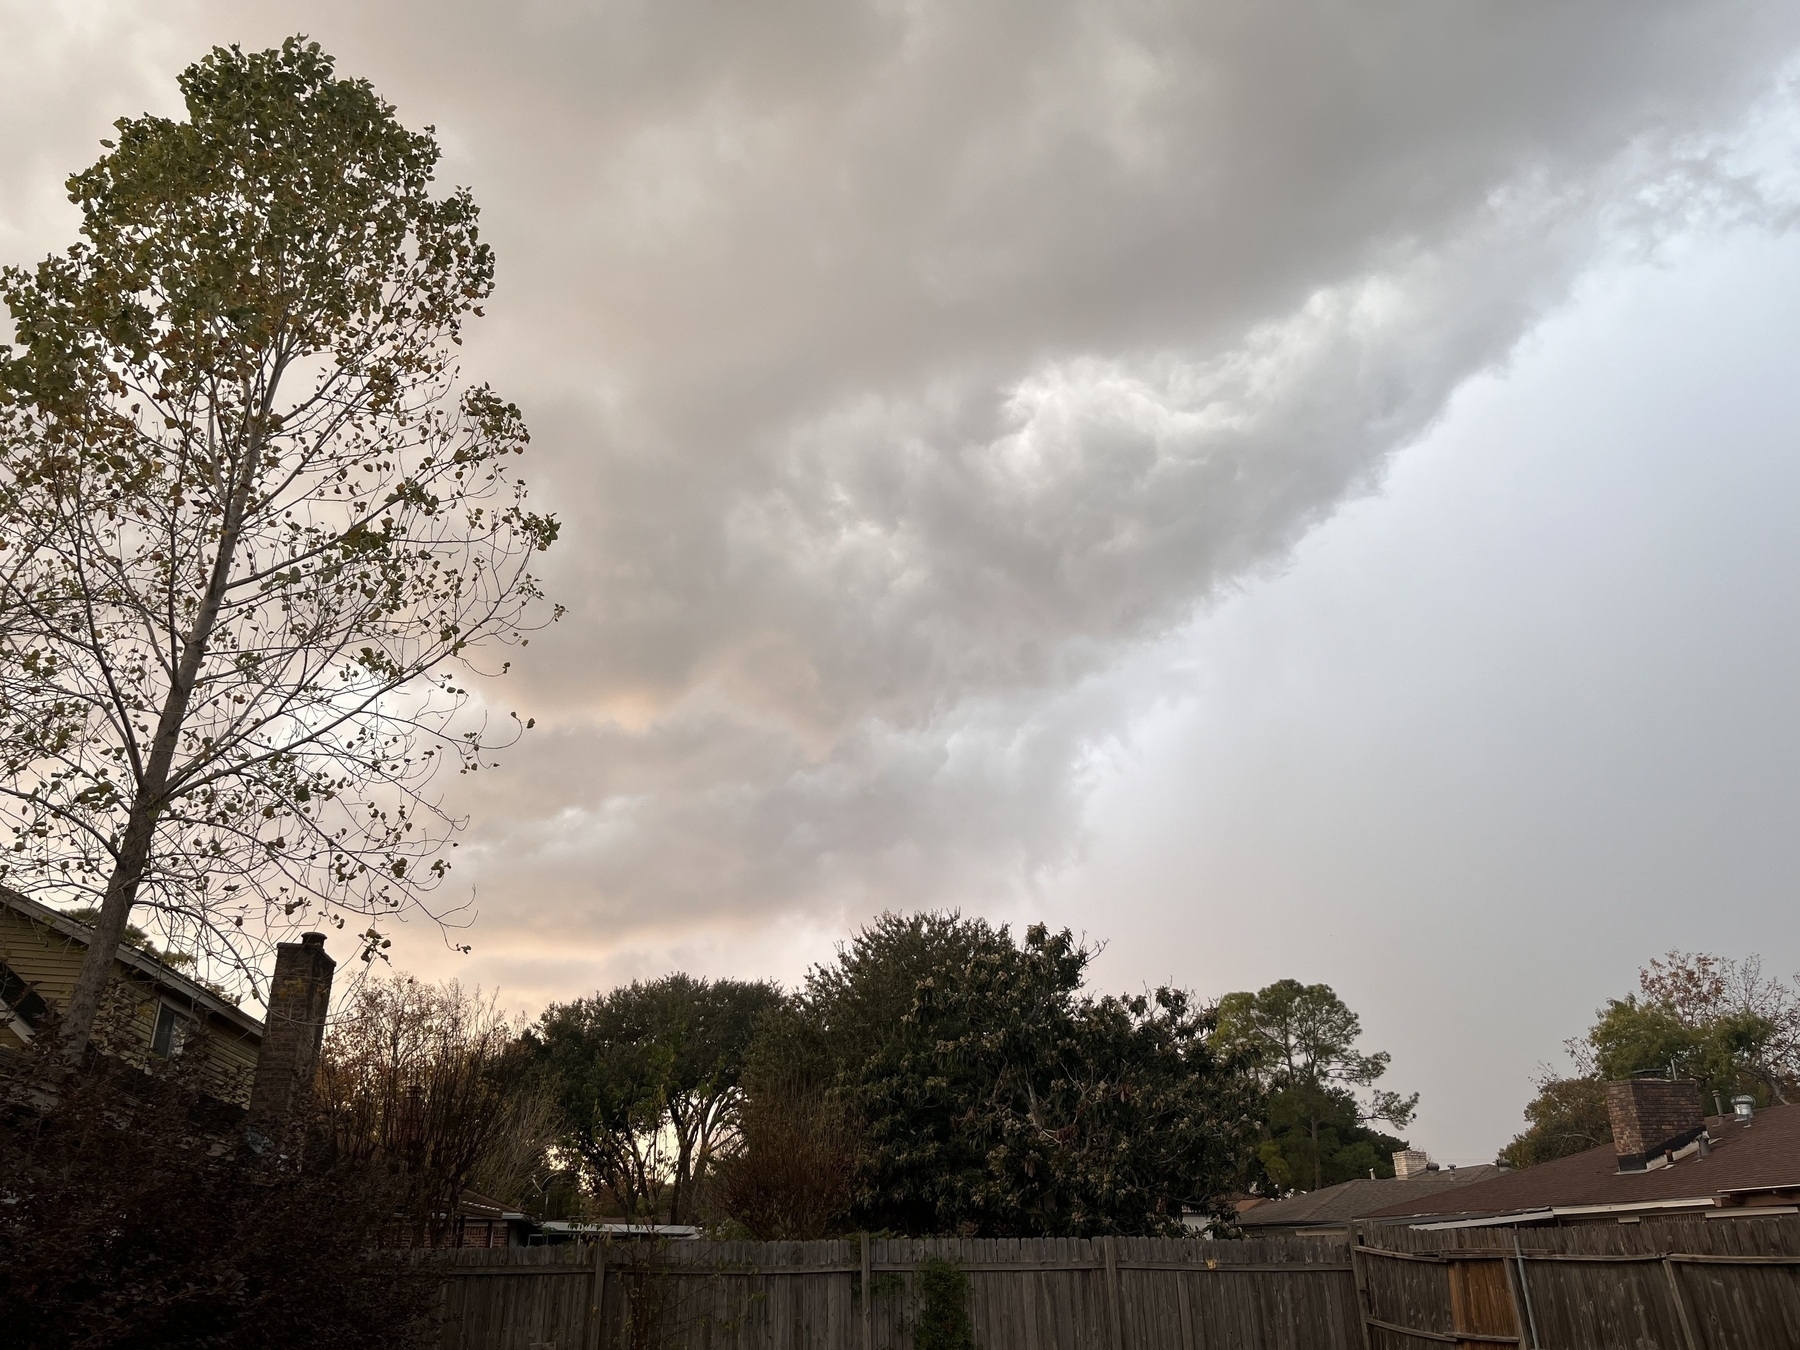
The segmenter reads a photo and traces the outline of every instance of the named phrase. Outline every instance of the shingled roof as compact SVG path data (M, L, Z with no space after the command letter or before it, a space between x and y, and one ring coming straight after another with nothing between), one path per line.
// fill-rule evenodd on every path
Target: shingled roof
M1369 1215L1377 1219L1430 1215L1469 1218L1503 1216L1580 1217L1583 1210L1646 1212L1794 1204L1800 1201L1800 1106L1760 1110L1748 1124L1726 1115L1706 1119L1707 1151L1690 1146L1671 1164L1633 1172L1620 1172L1617 1152L1611 1144L1412 1202L1386 1207Z
M1436 1197L1439 1193L1505 1174L1505 1169L1490 1164L1458 1169L1446 1168L1407 1178L1361 1178L1272 1201L1241 1212L1238 1225L1251 1232L1275 1229L1339 1226L1390 1207L1404 1208Z

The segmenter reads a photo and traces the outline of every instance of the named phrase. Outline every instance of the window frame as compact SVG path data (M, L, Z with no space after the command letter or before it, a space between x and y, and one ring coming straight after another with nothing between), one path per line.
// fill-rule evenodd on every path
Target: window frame
M153 1022L150 1041L150 1053L156 1057L172 1061L183 1055L199 1029L199 1020L192 1011L184 1009L167 999L158 999L156 1016Z

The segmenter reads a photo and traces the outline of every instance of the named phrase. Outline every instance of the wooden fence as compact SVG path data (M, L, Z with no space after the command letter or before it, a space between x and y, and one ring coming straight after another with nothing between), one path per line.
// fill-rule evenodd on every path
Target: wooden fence
M1420 1350L1432 1343L1465 1346L1513 1344L1550 1350L1800 1350L1800 1215L1763 1218L1694 1218L1584 1224L1562 1228L1488 1228L1432 1232L1361 1225L1355 1257L1370 1350Z
M1800 1216L1758 1219L1655 1221L1548 1229L1481 1229L1434 1233L1367 1225L1345 1238L1212 1242L1176 1239L888 1240L796 1243L626 1242L444 1254L443 1350L910 1350L921 1296L919 1267L936 1259L963 1271L976 1344L986 1350L1420 1350L1516 1345L1528 1350L1800 1350Z

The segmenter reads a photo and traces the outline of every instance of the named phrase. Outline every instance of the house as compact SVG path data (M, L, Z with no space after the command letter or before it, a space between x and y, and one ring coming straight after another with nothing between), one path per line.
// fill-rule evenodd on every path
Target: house
M202 1092L232 1109L223 1114L232 1127L246 1126L255 1147L277 1146L296 1116L293 1108L312 1087L322 1043L336 963L325 952L323 934L307 933L297 942L279 944L267 994L268 1015L262 1021L143 950L127 945L120 948L91 1043L99 1054L144 1070L174 1058L197 1069ZM64 913L0 886L0 1058L20 1051L50 1030L56 1011L71 994L92 937L91 930ZM525 1245L537 1230L535 1219L515 1207L464 1189L447 1231L435 1238L440 1245L487 1247ZM400 1235L404 1246L426 1240L416 1233Z
M1347 1223L1396 1208L1403 1210L1435 1198L1441 1194L1504 1174L1506 1169L1493 1165L1443 1168L1429 1162L1424 1154L1411 1150L1394 1155L1397 1176L1390 1178L1360 1178L1279 1199L1239 1204L1237 1224L1248 1237L1341 1235Z
M1641 1077L1606 1085L1614 1143L1436 1195L1408 1207L1392 1206L1371 1216L1379 1220L1404 1219L1420 1229L1629 1221L1646 1216L1701 1215L1710 1218L1796 1212L1800 1207L1800 1107L1784 1106L1755 1111L1744 1097L1733 1115L1704 1116L1697 1083L1681 1080Z
M310 1086L320 1049L335 963L324 953L324 935L309 932L298 943L280 943L269 991L267 1020L258 1020L215 992L137 948L121 945L94 1030L93 1045L100 1053L142 1069L178 1057L196 1066L206 1094L246 1111L254 1123L285 1119L299 1091ZM91 939L91 930L64 913L0 886L0 1051L20 1051L42 1033L71 993Z

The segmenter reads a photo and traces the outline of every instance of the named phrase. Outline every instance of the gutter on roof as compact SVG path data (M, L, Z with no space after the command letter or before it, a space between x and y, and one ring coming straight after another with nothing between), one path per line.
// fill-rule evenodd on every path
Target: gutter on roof
M1726 1189L1718 1193L1716 1203L1723 1207L1735 1207L1744 1206L1747 1198L1762 1195L1791 1196L1800 1195L1800 1180L1792 1183Z
M1552 1206L1473 1217L1454 1217L1430 1222L1408 1224L1410 1228L1422 1231L1433 1231L1494 1226L1523 1226L1556 1221L1565 1218L1577 1219L1674 1211L1712 1210L1720 1207L1719 1199L1709 1196L1663 1200L1567 1206Z
M1554 1213L1549 1208L1473 1218L1459 1217L1424 1223L1408 1224L1409 1228L1418 1231L1439 1231L1497 1226L1526 1226L1553 1221Z
M171 986L193 1004L221 1017L260 1039L264 1033L264 1024L206 989L192 980L128 944L122 942L116 954L116 959L165 986ZM9 888L0 887L0 901L85 947L90 944L91 930L60 912Z

